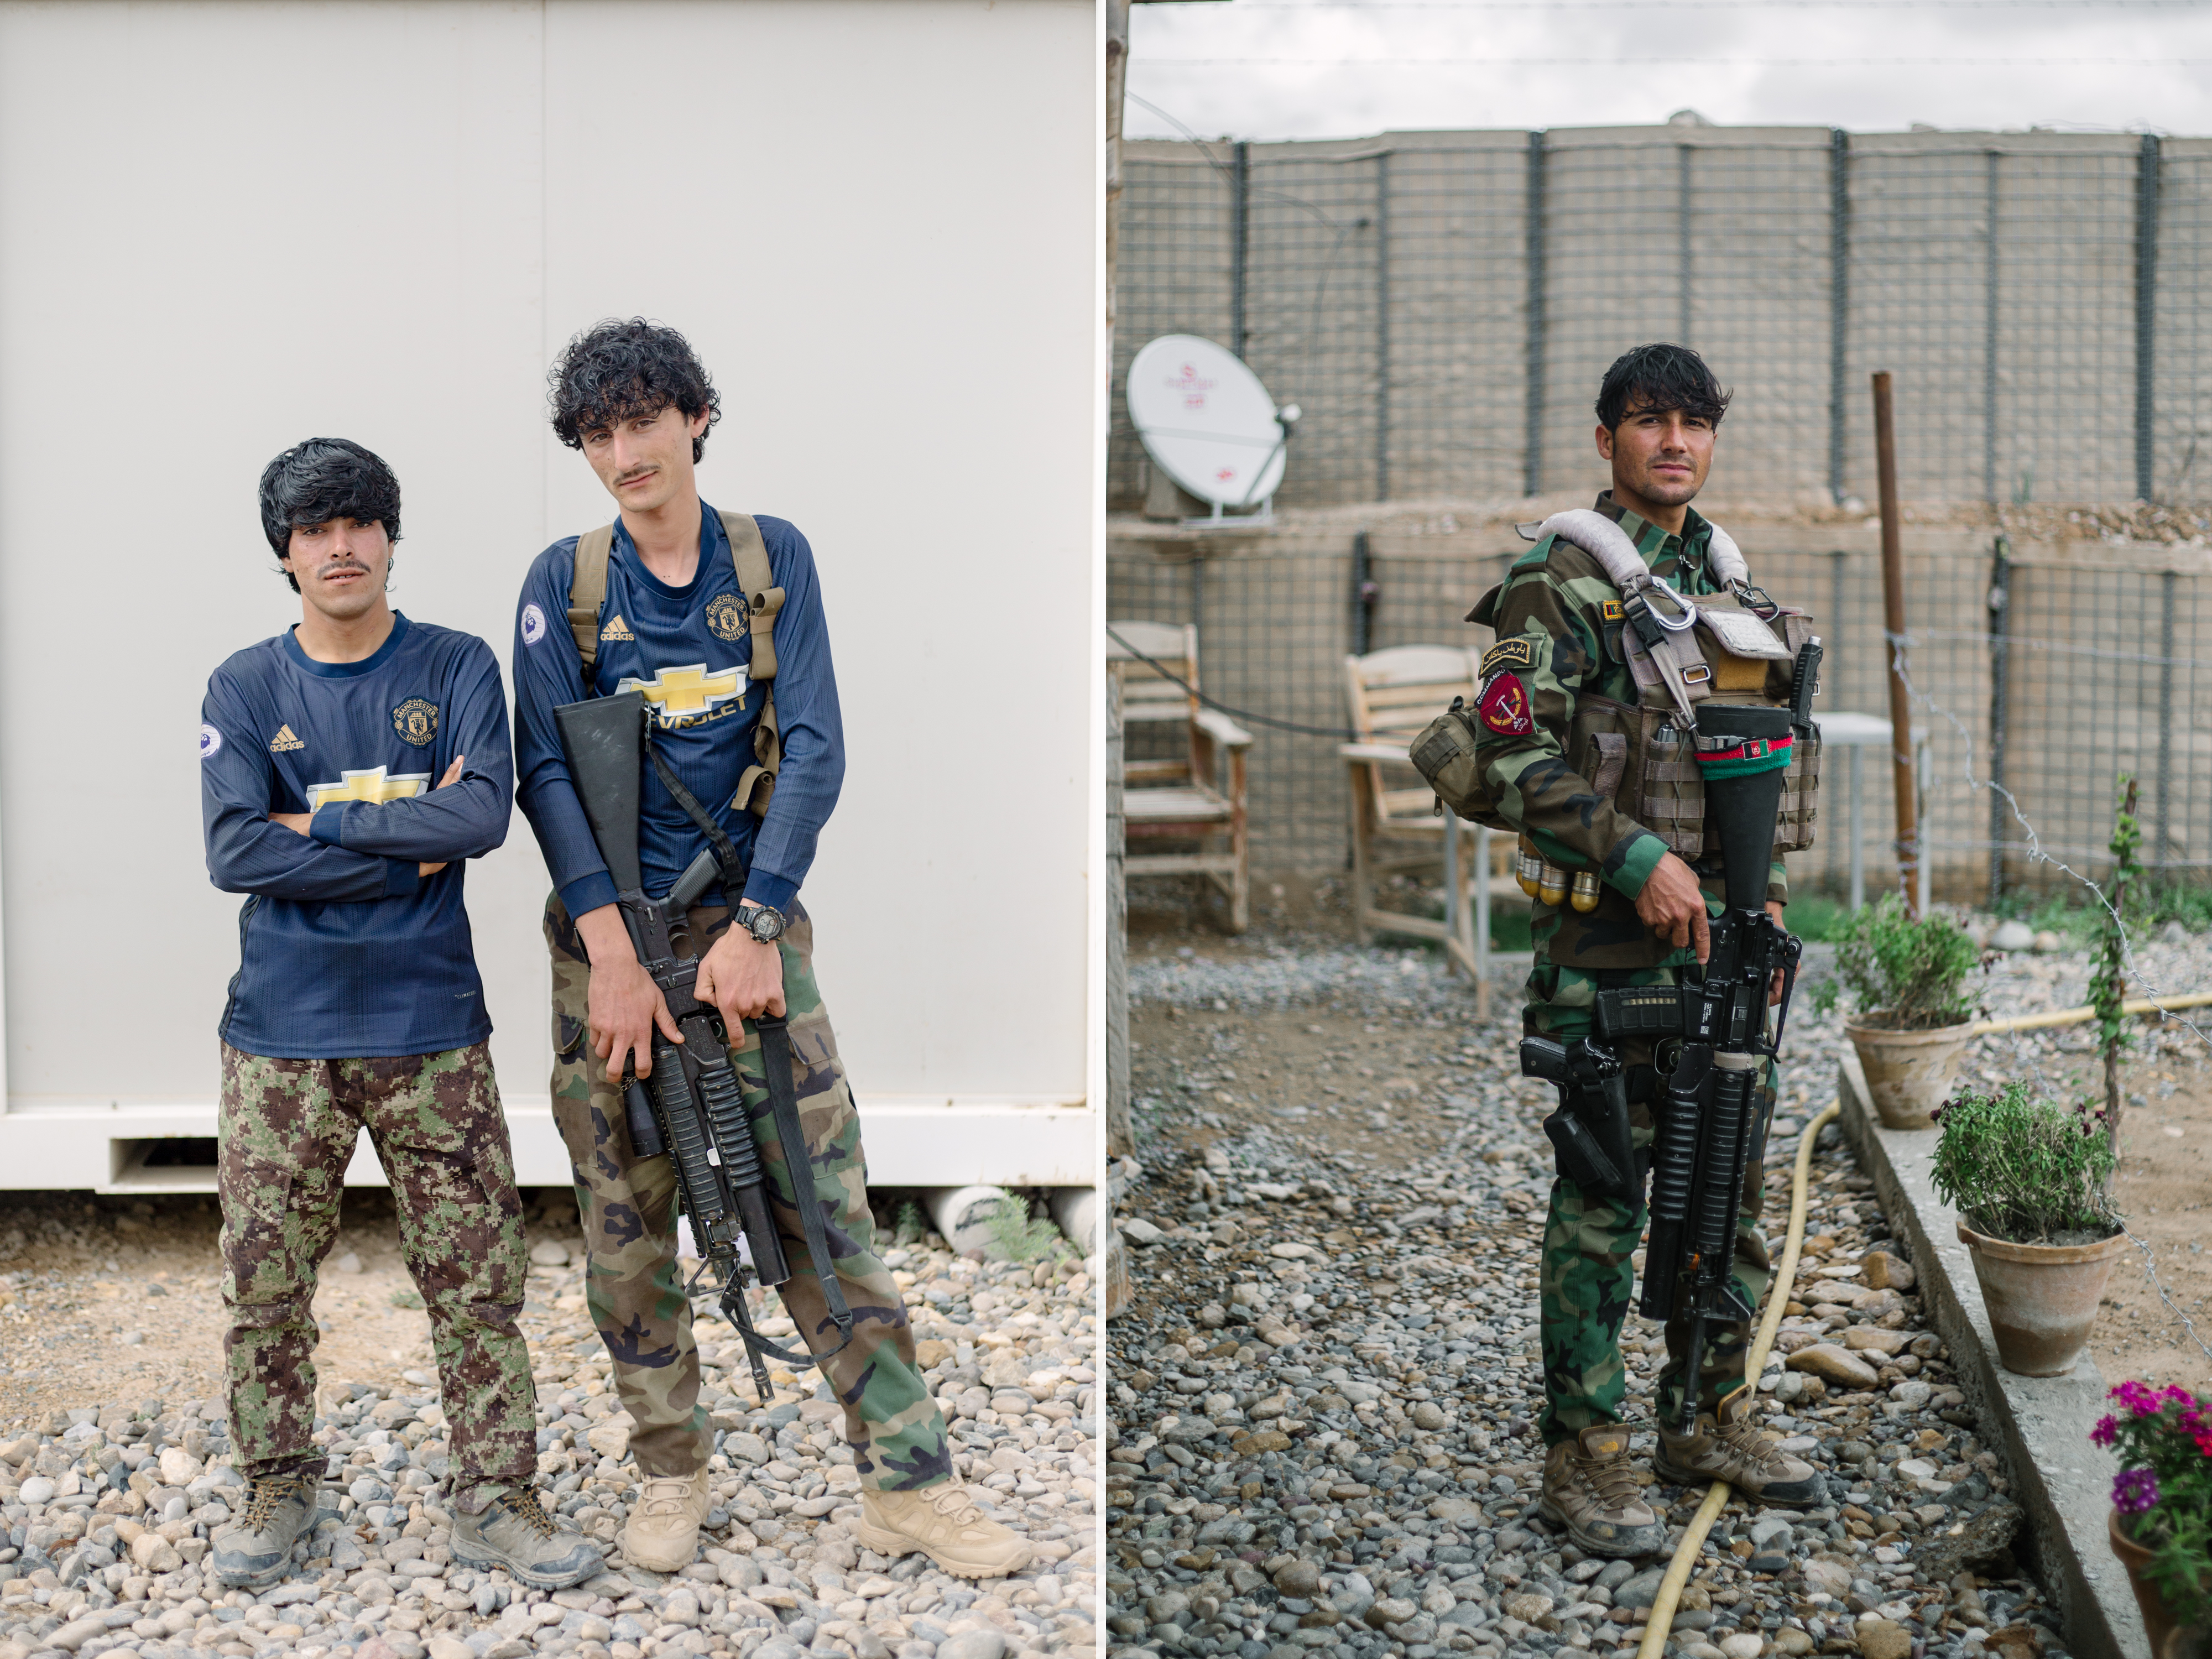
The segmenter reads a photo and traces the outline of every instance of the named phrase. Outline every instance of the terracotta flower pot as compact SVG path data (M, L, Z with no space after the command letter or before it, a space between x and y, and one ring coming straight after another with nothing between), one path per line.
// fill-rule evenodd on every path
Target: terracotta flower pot
M2149 1638L2150 1650L2154 1656L2164 1654L2167 1638L2175 1626L2175 1614L2154 1584L2144 1576L2143 1569L2150 1559L2151 1550L2130 1539L2124 1529L2119 1511L2115 1508L2108 1515L2108 1536L2112 1551L2124 1567Z
M2026 1376L2055 1376L2069 1371L2087 1340L2103 1291L2128 1240L2124 1231L2090 1244L2078 1246L2019 1244L1980 1235L1960 1221L1957 1236L1968 1248L1990 1318L2000 1363L2009 1370Z
M1871 1099L1883 1127L1907 1130L1932 1128L1931 1111L1948 1095L1961 1057L1972 1037L1972 1023L1926 1030L1897 1030L1848 1024L1845 1029L1860 1060Z

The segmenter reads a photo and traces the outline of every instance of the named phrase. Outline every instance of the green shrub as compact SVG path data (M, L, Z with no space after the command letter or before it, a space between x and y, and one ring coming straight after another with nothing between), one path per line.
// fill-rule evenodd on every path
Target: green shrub
M1803 939L1814 942L1839 942L1848 930L1852 913L1842 903L1823 896L1808 895L1792 898L1786 909L1786 922L1790 933Z
M1966 991L1966 981L1980 960L1979 950L1948 915L1933 912L1916 921L1899 895L1893 892L1856 912L1842 931L1836 964L1841 988L1848 988L1861 1023L1895 1030L1923 1030L1964 1023L1972 1017L1975 1000ZM1839 982L1826 981L1815 994L1815 1006L1824 1013L1834 1006Z
M990 1214L987 1224L1006 1260L1018 1262L1032 1261L1066 1251L1064 1237L1048 1215L1032 1215L1029 1199L1021 1194L1001 1188L1001 1200Z
M2119 1227L2106 1188L2114 1156L2103 1132L2101 1109L2075 1110L2031 1093L2026 1085L2013 1083L1990 1095L1969 1091L1936 1109L1934 1115L1940 1133L1929 1173L1937 1194L1978 1232L2008 1242L2027 1244L2066 1242L2061 1235L2085 1233L2107 1237Z

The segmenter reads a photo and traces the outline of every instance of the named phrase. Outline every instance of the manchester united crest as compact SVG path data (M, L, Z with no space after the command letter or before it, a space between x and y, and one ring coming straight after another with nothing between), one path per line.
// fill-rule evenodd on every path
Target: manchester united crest
M395 732L406 743L417 748L428 746L437 735L439 712L437 705L421 698L410 698L391 711Z
M734 594L725 593L715 597L708 605L706 614L708 628L719 638L726 641L736 641L748 630L749 611L743 599Z

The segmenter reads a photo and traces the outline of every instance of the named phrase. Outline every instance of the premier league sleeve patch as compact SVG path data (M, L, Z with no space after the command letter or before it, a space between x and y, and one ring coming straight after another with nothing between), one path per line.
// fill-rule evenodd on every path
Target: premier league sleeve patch
M1526 687L1516 675L1500 672L1485 684L1477 708L1485 727L1496 733L1510 736L1527 736L1534 730Z
M534 646L545 635L547 627L545 615L539 605L533 602L526 605L520 616L520 633L525 646Z
M210 724L202 723L198 732L198 756L203 762L211 759L222 747L223 739L219 731Z

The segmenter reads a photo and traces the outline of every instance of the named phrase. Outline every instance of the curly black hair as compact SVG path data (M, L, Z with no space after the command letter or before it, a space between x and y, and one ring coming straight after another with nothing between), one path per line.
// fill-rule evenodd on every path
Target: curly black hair
M1656 342L1634 347L1617 358L1605 374L1595 406L1598 420L1609 432L1616 430L1633 402L1644 408L1663 412L1680 410L1718 425L1729 404L1733 392L1723 388L1701 356L1690 347Z
M265 537L281 561L289 556L290 530L342 518L380 523L390 542L400 540L400 488L395 474L383 459L364 447L343 438L312 438L283 452L269 463L259 479L259 508ZM300 591L296 577L279 565L295 593Z
M722 415L719 394L686 338L675 329L640 318L609 319L598 322L573 338L549 374L549 401L553 428L564 446L581 450L583 433L674 405L690 420L706 413L708 432ZM703 454L705 433L692 441L695 464Z

